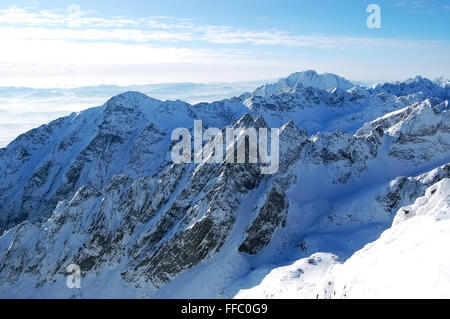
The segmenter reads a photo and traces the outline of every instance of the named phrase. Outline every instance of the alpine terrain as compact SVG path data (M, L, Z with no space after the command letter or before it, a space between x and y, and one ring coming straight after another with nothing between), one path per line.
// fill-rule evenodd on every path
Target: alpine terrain
M161 101L137 92L127 92L113 97L103 105L63 117L21 135L0 152L0 298L328 298L381 297L450 297L450 163L450 82L442 80L432 81L418 76L407 81L362 87L336 75L304 71L239 96L211 103L190 104L182 101ZM279 128L279 170L271 175L260 174L260 163L231 164L210 163L206 158L202 163L176 164L171 160L172 131L177 128L194 129L194 120L202 120L203 128ZM81 289L68 287L68 265L79 265Z

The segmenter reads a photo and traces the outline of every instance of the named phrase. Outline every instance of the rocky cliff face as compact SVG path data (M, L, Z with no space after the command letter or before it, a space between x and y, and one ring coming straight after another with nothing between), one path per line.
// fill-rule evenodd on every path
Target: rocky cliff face
M335 254L344 259L381 234L392 222L394 212L424 194L426 187L449 176L450 143L449 106L445 87L419 77L404 84L388 84L369 89L353 86L340 77L307 71L230 100L192 105L179 101L160 101L136 92L128 92L112 98L105 105L62 118L24 134L0 151L0 250L0 297L231 297L250 284L240 280L255 269L266 269L321 251ZM279 127L280 155L279 171L272 175L260 175L260 164L221 164L211 163L173 164L170 157L172 130L179 127L193 128L194 120L202 120L206 127L245 129L252 127ZM78 263L82 272L82 289L73 291L66 286L66 266ZM441 167L424 177L414 177L437 167Z

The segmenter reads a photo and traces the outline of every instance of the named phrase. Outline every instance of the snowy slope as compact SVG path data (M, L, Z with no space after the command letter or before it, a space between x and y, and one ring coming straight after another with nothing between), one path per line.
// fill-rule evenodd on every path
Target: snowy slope
M303 258L290 265L273 269L263 278L256 281L254 287L241 290L233 297L237 299L309 299L314 298L319 285L327 273L329 268L337 263L338 256L328 253L317 253L307 258ZM257 274L251 274L249 277L255 276Z
M450 240L450 179L446 178L427 189L425 196L420 198L412 205L403 207L398 211L391 228L384 232L378 240L369 244L355 254L343 264L332 267L325 277L327 282L319 297L344 298L450 298L450 255L448 251L448 244Z
M240 290L234 298L403 298L449 298L450 272L450 257L447 246L450 241L450 178L445 178L426 189L425 196L417 199L414 204L399 209L391 227L376 240L355 253L343 263L338 262L338 256L328 253L317 253L307 258L300 259L291 265L274 269L252 288ZM250 277L255 277L259 271L255 271Z

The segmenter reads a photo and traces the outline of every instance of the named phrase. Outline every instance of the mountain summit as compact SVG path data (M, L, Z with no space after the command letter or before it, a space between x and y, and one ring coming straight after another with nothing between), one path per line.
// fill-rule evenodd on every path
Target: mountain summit
M318 74L315 70L308 70L308 71L298 72L291 74L287 78L283 78L272 84L267 84L255 90L253 94L257 96L267 97L281 91L287 92L299 86L306 88L310 87L318 89L330 91L337 88L339 89L346 90L353 88L356 85L337 75L329 73Z

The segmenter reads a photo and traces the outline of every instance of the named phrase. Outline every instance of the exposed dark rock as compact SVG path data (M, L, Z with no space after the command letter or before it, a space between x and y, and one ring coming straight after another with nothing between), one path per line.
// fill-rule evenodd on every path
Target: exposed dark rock
M241 244L238 249L238 251L252 255L258 254L264 247L268 245L276 228L283 227L287 217L289 205L288 199L284 194L279 193L274 187L270 192L265 203L247 231L247 237Z

